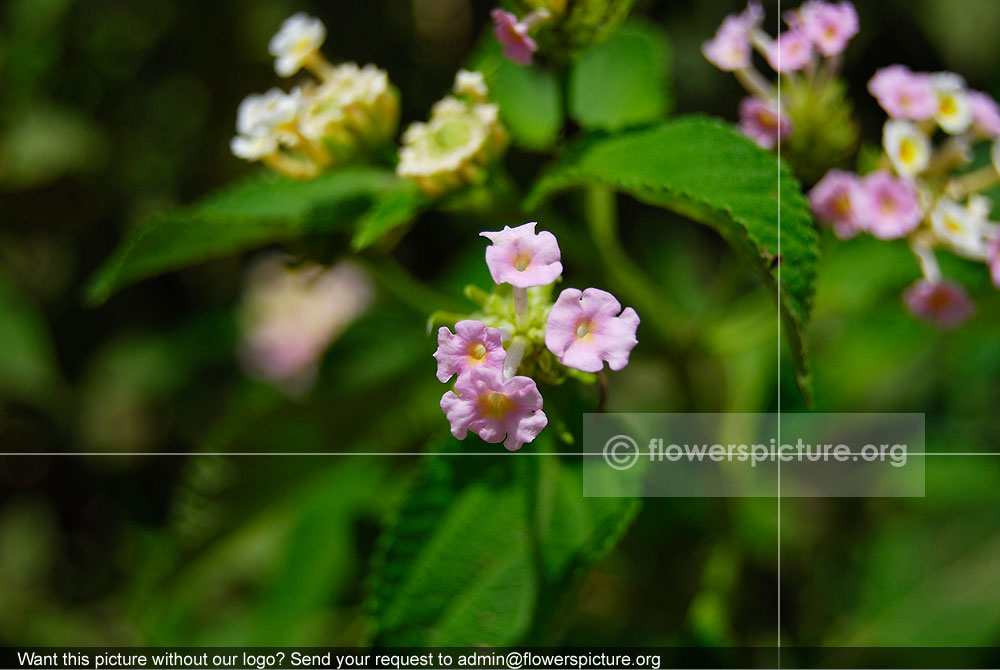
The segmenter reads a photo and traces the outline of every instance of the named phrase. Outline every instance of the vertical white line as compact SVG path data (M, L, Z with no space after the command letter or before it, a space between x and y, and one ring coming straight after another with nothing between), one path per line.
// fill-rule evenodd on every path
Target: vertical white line
M778 239L777 260L777 312L778 316L777 349L777 435L779 453L777 463L777 644L777 668L781 669L781 613L781 460L780 456L781 442L781 344L782 328L781 307L782 293L781 274L782 268L781 245L781 141L776 142L778 158L776 162L778 187L777 192L778 209L777 214ZM781 77L780 72L781 52L779 48L778 53L779 68L777 97L779 118L781 113ZM781 0L778 0L777 24L778 36L781 32Z

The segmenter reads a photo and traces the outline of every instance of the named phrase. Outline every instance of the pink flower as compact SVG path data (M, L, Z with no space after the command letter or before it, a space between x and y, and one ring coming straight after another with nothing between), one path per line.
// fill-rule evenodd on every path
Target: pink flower
M291 268L286 257L271 254L255 263L248 274L246 289L240 313L241 335L238 354L243 367L249 375L276 383L281 388L294 395L308 391L315 381L321 356L336 337L368 309L374 297L374 289L370 277L364 270L350 262L344 261L329 269L310 262Z
M1000 105L989 95L980 91L968 90L967 97L975 126L988 136L995 137L1000 136Z
M741 132L765 149L773 148L776 143L784 139L791 131L791 121L773 104L755 97L746 97L741 102L739 107L740 121L739 125Z
M988 252L989 256L988 260L992 281L997 288L1000 288L1000 236L989 241L988 246Z
M825 56L831 56L841 53L846 47L851 38L858 33L859 26L857 13L852 3L844 1L835 4L818 0L811 0L801 6L795 27L800 28L821 54Z
M610 293L594 288L588 288L582 292L577 289L564 289L550 311L546 325L545 342L548 349L559 358L564 365L588 372L598 372L603 369L603 362L607 361L611 370L619 370L627 366L630 353L637 343L636 330L640 321L638 316L632 308L626 308L623 312L619 302Z
M465 439L470 429L486 442L495 443L503 441L506 449L514 451L535 438L547 424L547 417L542 410L543 400L534 381L529 377L515 376L505 382L501 373L491 368L478 367L459 377L455 385L455 392L449 391L442 396L441 407L451 425L451 432L458 439Z
M724 20L713 38L703 43L702 52L706 59L721 70L732 71L751 66L751 47L749 37L748 19L741 15L729 15Z
M494 23L494 31L497 39L503 47L503 54L505 58L522 65L530 65L533 59L533 55L538 49L537 43L529 36L529 25L519 22L516 15L500 8L496 8L491 11L491 17Z
M455 374L460 377L472 369L485 368L502 372L506 354L501 342L502 336L500 329L488 327L480 321L472 320L463 320L456 323L454 335L447 327L440 327L438 334L438 348L433 356L438 361L437 378L442 382L446 382Z
M902 65L894 65L878 70L868 83L868 89L887 113L893 118L919 121L931 118L938 112L938 102L932 79L929 75L922 73L914 73Z
M832 169L813 188L809 194L809 200L812 211L819 220L831 224L836 235L844 240L857 234L862 228L858 220L855 203L860 197L861 181L854 173Z
M961 325L974 313L975 307L965 291L960 285L946 280L935 283L925 279L920 279L908 288L904 294L904 301L911 313L916 317L936 324L943 328L953 328Z
M803 31L792 29L783 33L773 42L769 46L767 50L767 61L776 72L786 73L800 70L806 67L812 58L813 51L812 44Z
M895 239L903 237L916 228L923 217L916 190L910 182L904 179L893 177L888 171L879 171L869 175L862 181L858 199L855 202L857 217L862 226L878 239Z
M491 275L496 284L508 283L517 288L548 285L562 274L562 266L560 259L560 252L556 238L551 232L545 231L535 234L534 229L538 222L530 222L512 229L506 225L502 231L492 232L482 232L481 236L488 238L492 243L486 250L485 257Z

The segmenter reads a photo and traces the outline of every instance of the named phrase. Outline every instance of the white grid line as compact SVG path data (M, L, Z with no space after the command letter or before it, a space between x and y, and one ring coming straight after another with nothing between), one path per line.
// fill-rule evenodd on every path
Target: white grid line
M782 294L781 273L782 269L781 244L781 140L780 133L776 142L777 152L777 199L778 203L777 220L778 235L777 250L777 321L778 325L777 338L777 413L778 417L777 434L777 443L781 444L780 426L781 408L781 345L782 329L781 306ZM777 626L777 668L781 670L781 631L782 627L781 590L781 459L777 463ZM780 131L781 105L780 73L777 89L779 124ZM781 34L781 0L778 0L777 25L778 36ZM781 49L778 50L779 72L781 71Z
M309 456L317 457L350 456L479 456L502 457L528 456L589 457L605 457L602 452L567 452L494 451L490 452L0 452L0 457L8 456L27 457L59 456L108 457L120 456L149 457L173 457L196 456L242 457ZM973 457L985 456L990 457L1000 457L1000 452L912 452L905 455L909 457L937 457L950 456ZM706 463L719 462L707 455L703 457L683 457L677 462L702 462ZM862 452L846 452L841 456L864 457ZM820 463L807 457L801 460L792 458L791 461ZM884 463L890 461L881 459L863 461L867 463ZM656 463L671 463L669 459L649 459ZM824 461L832 463L845 463L833 457ZM732 462L745 462L735 459L723 459ZM788 459L776 459L775 463L780 467L780 461Z

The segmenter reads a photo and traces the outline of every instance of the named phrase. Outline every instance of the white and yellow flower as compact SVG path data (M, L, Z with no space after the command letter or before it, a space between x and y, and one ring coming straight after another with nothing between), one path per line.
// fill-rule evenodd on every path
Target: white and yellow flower
M238 135L232 138L230 145L231 150L234 155L245 160L252 161L262 160L278 151L278 143L275 137L269 134L263 135Z
M986 260L986 215L989 211L979 200L971 199L967 207L946 197L940 197L930 215L931 226L939 241L963 256L980 260Z
M333 68L324 83L305 88L306 104L301 114L300 125L303 133L306 137L327 142L340 154L347 149L350 153L359 141L369 146L375 146L389 140L397 127L399 115L399 94L389 81L387 73L372 65L361 67L354 63L346 63Z
M326 26L317 18L299 12L286 19L282 24L279 30L272 38L269 45L269 53L275 57L275 70L279 76L289 77L295 74L304 66L312 68L322 64L318 59L322 58L319 54L319 49L326 37Z
M903 176L912 178L926 169L930 160L931 146L929 138L911 122L895 120L888 120L884 126L883 135L883 143L884 149L897 173Z
M396 171L400 176L414 180L426 194L436 196L470 183L477 183L485 177L485 169L505 150L508 140L507 131L500 122L497 105L448 96L433 105L429 122L414 122L405 131ZM456 89L467 90L471 78L463 76L464 82L456 81Z
M943 72L932 75L932 82L937 98L938 105L935 119L942 130L950 134L960 134L966 132L970 129L973 120L972 111L965 88L965 83L961 76L952 73Z

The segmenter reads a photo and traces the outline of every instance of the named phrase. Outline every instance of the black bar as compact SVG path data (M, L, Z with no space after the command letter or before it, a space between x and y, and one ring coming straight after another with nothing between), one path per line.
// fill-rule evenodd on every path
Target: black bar
M574 669L673 668L880 668L975 669L1000 667L1000 647L873 647L689 647L525 647L511 648L457 647L369 648L317 647L0 647L0 668L75 669L182 668L186 670L231 670L235 668L274 670L310 668L360 670L458 669L523 670L530 668Z

